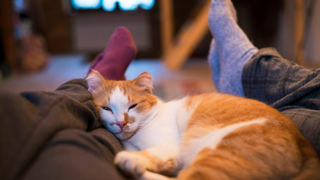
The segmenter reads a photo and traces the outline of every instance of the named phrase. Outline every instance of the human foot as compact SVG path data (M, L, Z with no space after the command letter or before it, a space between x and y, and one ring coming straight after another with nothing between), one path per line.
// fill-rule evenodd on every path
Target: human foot
M136 55L137 50L134 42L129 31L123 27L118 27L115 31L111 37L106 48L103 53L99 54L92 63L89 70L87 76L94 70L99 72L105 79L114 80L119 80L124 78L124 74L127 68Z

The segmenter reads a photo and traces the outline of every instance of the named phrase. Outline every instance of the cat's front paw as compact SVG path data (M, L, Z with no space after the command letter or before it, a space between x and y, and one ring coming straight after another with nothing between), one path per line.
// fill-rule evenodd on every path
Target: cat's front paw
M136 176L141 176L146 170L150 164L150 162L148 159L137 153L136 152L122 151L123 152L119 152L116 156L114 162L121 170L131 175Z

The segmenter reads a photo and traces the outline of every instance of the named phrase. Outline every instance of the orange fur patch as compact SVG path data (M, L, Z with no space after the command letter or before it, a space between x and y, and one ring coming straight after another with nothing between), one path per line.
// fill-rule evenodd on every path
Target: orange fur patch
M205 94L191 97L186 102L186 108L194 108L193 105L198 103L193 115L187 125L187 129L183 136L184 146L190 146L191 140L204 136L213 130L223 128L230 125L238 123L245 122L260 118L268 119L265 124L252 124L235 130L224 137L221 141L214 149L208 148L204 148L196 157L192 165L180 173L178 179L218 179L272 179L276 177L280 179L292 179L299 176L302 172L303 166L310 161L317 161L312 168L314 171L319 165L317 155L308 142L299 132L296 126L293 122L276 110L258 101L241 98L229 95L217 94ZM319 177L320 175L316 175L316 170L309 177Z

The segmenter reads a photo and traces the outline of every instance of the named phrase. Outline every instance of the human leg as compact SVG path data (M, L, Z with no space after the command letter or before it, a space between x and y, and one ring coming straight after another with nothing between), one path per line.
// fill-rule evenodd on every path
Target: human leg
M271 48L261 49L257 54L255 54L252 58L243 68L242 81L243 90L246 97L256 99L266 103L280 110L288 105L319 110L320 106L319 100L320 96L320 69L307 69L283 58L281 56L277 51Z
M84 79L76 79L68 82L60 86L56 91L50 92L44 92L40 91L32 92L25 92L18 94L3 92L0 93L0 118L0 130L1 134L0 139L0 179L20 179L32 165L35 158L42 153L43 149L54 135L59 132L68 129L77 129L84 132L96 128L101 127L95 107L93 103L91 94L87 90L88 86Z
M100 128L90 132L86 132L75 129L68 129L58 132L46 145L40 154L36 157L26 173L22 178L26 180L41 179L53 180L56 179L66 180L73 179L81 180L94 179L113 179L118 180L125 179L123 175L119 172L113 164L113 159L116 153L121 150L121 145L114 136L105 129Z
M242 80L242 84L245 97L259 100L277 109L292 120L296 124L302 135L306 137L320 156L320 84L320 69L307 69L285 59L275 50L271 48L265 48L267 49L262 49L249 60L245 65L243 69Z
M310 143L314 148L318 154L319 158L320 156L320 111L318 110L308 109L302 108L299 108L295 109L289 109L281 111L281 113L285 115L295 123L303 136L307 139L308 139Z
M254 47L247 37L237 24L236 21L236 13L234 8L230 0L212 0L211 6L209 14L209 26L212 34L214 38L212 42L208 58L209 62L212 72L213 79L216 87L219 92L231 94L239 96L244 96L241 84L241 76L243 67L246 62L258 51L256 47Z

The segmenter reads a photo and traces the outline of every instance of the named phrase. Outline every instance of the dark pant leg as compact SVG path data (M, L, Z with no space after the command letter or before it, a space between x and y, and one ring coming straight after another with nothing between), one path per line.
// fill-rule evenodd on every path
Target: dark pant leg
M110 177L121 178L113 166L112 161L113 156L118 148L119 144L110 133L103 133L95 129L102 126L100 125L97 111L92 100L92 96L88 90L87 82L83 79L79 79L70 81L60 86L57 90L50 92L26 92L19 94L15 94L8 92L0 92L0 179L5 180L20 179L24 177L28 179L48 179L50 174L56 179L60 179L72 177L90 177L100 173L102 169L110 174ZM95 172L94 164L99 164ZM88 167L91 171L85 171Z
M121 145L114 136L104 129L100 128L91 132L85 132L74 129L69 129L62 131L55 135L51 141L47 144L39 155L38 155L25 175L22 179L29 180L41 179L52 180L72 180L70 179L85 180L91 179L98 180L117 180L124 179L113 164L113 160L116 153L121 149Z
M309 140L309 141L313 146L317 152L319 157L320 157L320 112L319 110L307 109L302 108L304 109L297 108L299 109L288 109L280 112L285 115L293 121L295 122L295 123L298 127L301 133L305 138Z
M243 68L242 79L242 84L245 96L253 99L257 99L277 109L290 108L294 106L300 107L304 107L308 109L313 109L320 110L320 69L307 69L287 60L283 58L273 49L268 48L261 50L250 59Z
M277 51L271 48L266 49L262 49L249 60L244 67L242 77L242 84L245 96L245 97L261 101L277 109L294 121L297 125L300 131L309 141L317 151L320 156L320 150L319 146L320 142L320 95L320 69L307 69L285 59L281 57Z

